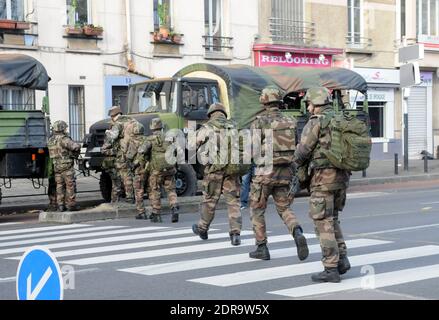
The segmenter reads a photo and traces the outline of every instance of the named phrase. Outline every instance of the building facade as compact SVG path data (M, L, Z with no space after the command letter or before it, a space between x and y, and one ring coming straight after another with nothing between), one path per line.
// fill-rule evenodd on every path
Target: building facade
M233 1L229 0L193 0L187 1L165 0L120 0L116 1L94 0L0 0L0 53L20 53L34 57L45 66L51 79L48 91L52 122L61 119L68 121L71 135L75 140L80 141L93 123L107 117L107 111L113 104L119 104L125 109L128 85L145 79L171 76L184 66L199 62L219 64L239 63L252 64L251 48L258 30L258 8L252 0ZM14 109L16 105L25 103L29 109L41 107L41 98L45 93L3 87L0 93L0 103L7 109Z

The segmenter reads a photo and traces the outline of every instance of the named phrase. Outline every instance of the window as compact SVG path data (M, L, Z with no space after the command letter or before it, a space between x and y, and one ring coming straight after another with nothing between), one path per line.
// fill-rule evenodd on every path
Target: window
M406 36L406 0L401 0L401 15L400 19L401 27L401 38L405 36Z
M91 11L90 0L67 0L67 20L68 18L67 24L71 26L87 24L91 24Z
M307 38L309 38L311 29L310 23L306 23L304 20L304 0L272 0L272 5L270 23L270 30L273 40L278 41L285 41L302 42Z
M362 25L361 2L361 0L348 0L348 44L361 44L362 30L361 25Z
M439 0L417 0L417 11L418 15L417 24L417 34L427 35L431 35L435 36L439 35Z
M23 21L24 19L24 1L22 0L0 0L0 19L6 19L19 21Z
M164 25L169 27L170 29L172 25L171 23L172 1L170 0L154 0L153 4L154 18L154 28L155 30L159 30L160 25Z
M35 110L35 91L30 89L8 86L3 86L0 90L0 104L3 110Z
M182 83L182 101L183 113L185 116L190 114L193 119L203 119L207 117L207 112L209 107L212 103L219 102L218 87L214 84Z
M222 0L204 0L204 10L205 32L205 47L207 51L221 51L228 44L223 43L224 39L228 39L222 37Z
M386 102L368 102L368 109L370 121L371 131L371 138L385 138L384 130L385 116L384 118L385 112L384 107L385 109ZM364 102L357 102L357 106L362 106Z
M69 130L71 138L75 141L79 142L83 140L85 133L85 111L84 86L69 86Z

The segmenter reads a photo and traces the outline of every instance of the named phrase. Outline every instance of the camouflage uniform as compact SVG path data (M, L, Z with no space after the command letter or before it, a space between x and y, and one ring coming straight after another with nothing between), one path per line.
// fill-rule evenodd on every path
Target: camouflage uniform
M310 101L315 107L319 107L310 118L303 130L301 141L297 148L295 155L295 161L299 167L307 161L310 161L310 171L311 175L310 188L311 193L310 202L310 210L309 215L314 220L316 234L319 238L322 251L322 261L325 269L334 272L334 282L340 281L339 276L335 275L336 271L339 266L339 257L346 256L346 246L340 226L338 218L339 212L343 210L346 199L346 190L348 186L350 173L348 171L335 168L326 157L322 151L328 149L331 142L331 138L328 126L322 126L323 121L329 121L333 114L333 109L330 103L332 100L329 91L325 88L312 88L308 90L305 100Z
M134 177L134 188L135 194L136 206L138 213L137 218L146 218L145 211L144 202L143 202L145 182L146 178L146 155L147 151L151 148L151 144L147 141L147 137L144 136L144 128L142 124L138 123L137 124L133 131L133 136L129 143L127 152L126 156L129 161L133 163Z
M255 119L251 126L254 147L260 146L264 151L266 143L265 130L271 129L273 133L273 167L270 173L264 172L262 164L258 164L256 159L257 168L252 183L250 197L251 219L258 249L250 254L251 257L266 260L270 259L269 253L266 247L267 240L265 214L268 198L272 195L278 214L287 227L289 232L295 238L299 259L302 260L306 259L308 255L307 243L297 219L290 207L294 199L294 194L289 194L289 186L293 176L292 164L296 141L296 120L283 115L279 109L282 99L281 93L277 88L267 87L262 92L260 99L266 110Z
M109 175L112 183L111 202L116 204L119 200L121 192L121 180L117 169L115 165L116 161L117 147L118 143L116 142L112 144L111 143L110 133L107 131L106 132L103 145L101 149L102 153L105 157L102 162L102 167Z
M56 187L56 183L54 169L53 160L49 158L48 165L48 189L49 205L47 211L56 211L57 209Z
M56 121L53 126L54 133L52 137L50 137L48 143L50 158L53 159L56 185L56 195L58 206L58 210L64 211L66 205L68 210L76 210L76 184L74 168L74 159L78 157L81 148L80 144L74 142L65 132L67 125L64 121Z
M125 189L126 199L129 202L134 202L133 176L132 165L126 158L126 154L129 140L132 136L132 131L137 122L135 119L122 115L120 107L114 107L110 109L109 114L112 119L112 126L109 132L109 137L112 145L118 142L118 146L116 156L115 166L123 183Z
M153 132L151 136L147 137L148 147L147 151L149 163L148 170L149 168L149 198L152 209L152 214L151 218L153 222L161 222L161 185L167 194L169 203L173 214L172 218L172 222L178 222L178 207L175 178L176 170L175 164L170 164L166 158L166 151L170 145L170 142L165 140L165 136L161 130L163 127L160 118L155 118L151 120L150 128Z
M210 225L214 218L216 206L221 195L223 193L228 207L229 227L229 233L233 245L240 245L240 236L242 225L242 220L239 203L240 191L239 175L227 175L225 171L225 164L215 163L214 164L208 163L205 168L203 183L203 199L201 205L201 217L197 224L193 224L193 231L206 241L207 235ZM196 145L197 149L202 146L209 148L208 144L211 144L209 137L214 135L217 139L217 131L221 129L234 129L236 125L227 119L225 107L218 103L210 106L208 113L209 121L202 126L197 132L196 139ZM214 139L212 143L217 143Z

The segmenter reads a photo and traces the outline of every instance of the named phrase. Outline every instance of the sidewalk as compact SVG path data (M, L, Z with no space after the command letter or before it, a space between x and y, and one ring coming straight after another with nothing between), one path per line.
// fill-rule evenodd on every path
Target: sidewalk
M409 160L409 171L404 171L403 162L399 161L398 170L398 175L395 174L395 165L393 160L371 161L369 168L366 171L366 177L363 177L363 172L353 172L351 179L350 186L369 185L392 183L405 182L412 181L433 180L439 179L439 160L436 159L432 160L428 160L428 173L424 172L424 160Z
M77 198L79 204L84 207L89 206L93 206L94 208L72 213L40 213L40 221L62 223L70 223L95 220L120 218L130 216L134 216L136 213L134 206L113 207L106 205L100 205L102 200L99 188L99 182L96 178L79 176L77 179L77 187L78 191ZM424 173L424 160L409 160L409 171L403 171L403 165L400 163L398 167L399 174L395 176L394 169L394 162L389 160L377 161L371 161L370 165L366 173L366 177L362 177L362 172L353 172L349 186L359 186L416 181L439 180L439 160L428 160L428 173ZM8 189L2 188L3 192L3 196L11 196L22 195L24 196L13 198L4 198L1 206L0 204L0 212L10 212L16 207L20 207L30 211L43 210L47 207L48 201L47 195L44 194L44 189L36 190L32 188L32 183L27 180L17 180L13 182L12 189ZM200 195L192 197L185 197L179 198L181 213L195 212L199 210L199 206L201 199ZM164 214L169 214L169 208L167 199L162 199ZM218 205L218 209L225 209L226 205L222 197ZM144 204L148 207L149 203L147 199Z

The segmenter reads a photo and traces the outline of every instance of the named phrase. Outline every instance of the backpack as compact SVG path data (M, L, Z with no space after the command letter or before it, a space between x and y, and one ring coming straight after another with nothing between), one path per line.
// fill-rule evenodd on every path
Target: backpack
M243 142L241 138L233 138L232 134L235 131L227 131L228 134L226 138L227 140L227 159L221 159L220 151L218 145L218 153L217 157L216 162L210 166L210 172L214 172L223 170L226 176L235 175L241 176L247 174L251 167L251 164L243 164L244 155L243 157L244 149ZM223 121L219 120L210 121L207 126L214 131L217 139L220 135L222 130L233 130L237 128L232 121L225 119ZM239 150L239 156L238 163L232 163L232 150Z
M159 171L161 172L165 172L175 168L175 164L171 164L167 162L166 155L166 151L171 145L170 141L166 141L163 134L158 135L153 135L148 137L148 140L151 144L151 156L149 165L151 170Z
M353 171L361 171L366 169L369 167L372 144L368 125L364 122L346 112L341 112L339 113L335 113L326 125L329 127L331 138L331 142L329 150L322 150L323 154L327 157L331 164L338 168Z

